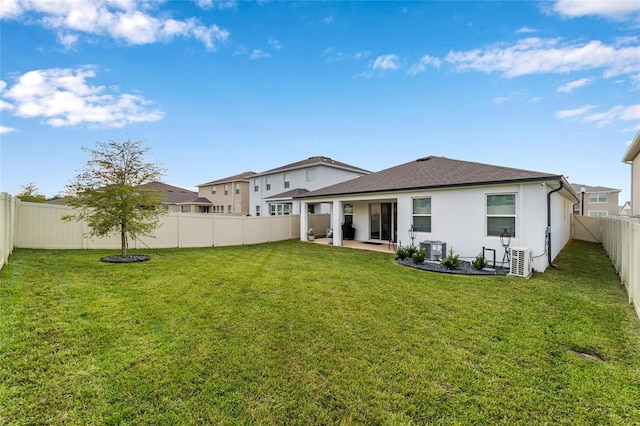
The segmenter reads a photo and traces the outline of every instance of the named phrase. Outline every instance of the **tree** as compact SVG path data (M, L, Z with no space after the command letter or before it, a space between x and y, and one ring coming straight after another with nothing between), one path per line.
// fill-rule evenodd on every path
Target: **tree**
M128 238L135 238L139 235L152 236L152 231L158 226L160 217L165 211L160 203L164 194L160 191L140 186L159 179L166 169L156 164L145 162L143 157L150 149L142 147L142 141L132 142L128 139L122 143L111 141L107 143L96 141L96 149L82 148L91 158L67 188L69 198L67 204L78 209L76 214L64 216L62 220L86 220L90 228L89 236L105 236L120 233L121 239L121 256L127 256Z
M41 194L35 183L31 182L22 186L22 191L15 196L22 201L28 202L45 203L46 199L45 195Z

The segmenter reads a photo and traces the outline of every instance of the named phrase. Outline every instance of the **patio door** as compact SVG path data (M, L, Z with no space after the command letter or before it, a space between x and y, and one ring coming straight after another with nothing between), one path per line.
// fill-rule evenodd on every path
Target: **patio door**
M396 226L395 219L397 212L397 203L370 203L370 232L369 239L371 240L388 241L392 239L395 240L395 236Z

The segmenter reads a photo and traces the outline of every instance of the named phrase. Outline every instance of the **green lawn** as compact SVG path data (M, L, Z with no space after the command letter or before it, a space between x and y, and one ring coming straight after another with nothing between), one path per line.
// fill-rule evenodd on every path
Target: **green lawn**
M0 424L300 424L491 424L536 423L561 424L632 424L640 421L640 323L600 245L574 242L554 262L559 266L529 280L510 277L474 277L435 274L395 265L393 255L291 241L253 246L198 249L147 250L153 260L136 264L104 264L98 258L114 252L16 249L0 276ZM600 359L578 357L576 350Z

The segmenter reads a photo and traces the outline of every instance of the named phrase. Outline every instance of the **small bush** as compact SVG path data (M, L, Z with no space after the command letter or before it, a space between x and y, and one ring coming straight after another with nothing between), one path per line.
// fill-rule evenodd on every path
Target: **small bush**
M475 259L472 263L472 265L475 269L480 270L487 266L488 262L481 253L477 255Z
M416 246L411 245L407 247L407 256L409 257L413 257L413 256L418 250Z
M426 249L424 248L420 248L422 249L418 249L413 253L412 258L415 264L416 263L423 263L425 259L426 253Z
M396 253L399 259L400 258L402 260L409 256L408 249L408 247L402 246L398 246L396 250Z
M462 263L460 259L459 260L459 255L453 253L452 247L449 251L449 255L445 258L441 260L441 264L447 268L450 269L457 269L461 264Z

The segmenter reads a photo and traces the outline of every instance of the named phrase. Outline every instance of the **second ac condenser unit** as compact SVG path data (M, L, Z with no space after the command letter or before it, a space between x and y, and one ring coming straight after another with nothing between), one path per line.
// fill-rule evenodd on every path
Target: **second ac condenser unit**
M530 248L526 247L512 247L511 249L510 270L509 275L521 277L525 278L529 278L532 274L532 256Z

